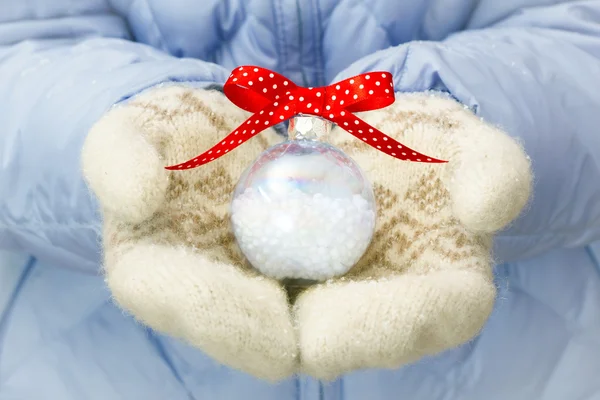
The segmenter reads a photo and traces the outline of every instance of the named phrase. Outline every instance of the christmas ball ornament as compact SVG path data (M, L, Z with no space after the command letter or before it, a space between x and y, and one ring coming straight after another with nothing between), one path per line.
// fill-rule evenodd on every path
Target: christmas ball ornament
M242 251L252 265L265 275L280 279L319 281L342 275L350 270L366 250L371 240L375 225L375 202L372 187L357 164L340 150L324 142L331 125L328 121L313 116L299 116L290 121L289 140L267 149L243 174L235 190L231 207L231 217L234 234Z
M174 172L199 167L227 154L265 129L291 118L289 140L267 150L243 173L235 190L231 206L231 219L234 233L241 249L252 265L264 274L279 279L288 279L314 282L345 274L355 264L367 248L372 237L375 224L375 203L372 188L358 165L340 150L326 143L332 122L375 149L400 160L428 163L444 163L445 161L427 156L402 144L365 122L353 113L383 108L395 102L391 73L381 71L362 74L325 87L307 88L298 86L285 77L270 70L255 66L242 66L233 71L223 88L225 94L234 104L253 114L219 143L191 160L165 168Z

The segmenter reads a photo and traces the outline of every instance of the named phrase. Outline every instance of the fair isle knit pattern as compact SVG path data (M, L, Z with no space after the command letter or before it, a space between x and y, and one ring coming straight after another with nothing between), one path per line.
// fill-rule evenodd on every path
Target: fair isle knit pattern
M378 222L373 242L361 260L346 276L289 295L280 283L261 276L248 265L237 247L230 226L228 211L231 193L241 172L265 149L283 139L271 128L228 154L203 167L187 171L167 171L162 167L190 159L222 139L248 116L216 91L205 91L173 85L153 89L108 112L91 130L83 149L83 168L87 181L103 206L105 277L117 303L141 321L157 330L182 338L222 363L274 382L300 371L328 380L346 372L369 367L393 368L466 342L479 332L491 311L495 297L490 253L493 234L516 218L529 199L531 180L529 160L517 143L506 134L484 122L446 96L426 93L401 94L393 106L361 117L407 146L450 162L446 164L403 163L373 149L336 127L330 138L360 164L374 184L378 209Z

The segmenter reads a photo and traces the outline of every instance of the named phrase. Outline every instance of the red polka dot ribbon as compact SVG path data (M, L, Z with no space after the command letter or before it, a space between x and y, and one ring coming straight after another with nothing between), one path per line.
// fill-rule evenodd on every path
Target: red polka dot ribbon
M232 73L224 86L224 94L237 106L254 114L244 122L220 142L205 152L190 160L183 163L167 167L169 171L195 168L208 163L226 154L265 129L299 114L310 114L329 120L372 147L400 160L430 163L442 163L446 161L433 158L418 152L396 141L357 117L353 113L383 108L393 103L395 99L391 74L387 72L371 72L353 77L325 87L307 88L298 86L285 77L269 70L255 66L241 66Z

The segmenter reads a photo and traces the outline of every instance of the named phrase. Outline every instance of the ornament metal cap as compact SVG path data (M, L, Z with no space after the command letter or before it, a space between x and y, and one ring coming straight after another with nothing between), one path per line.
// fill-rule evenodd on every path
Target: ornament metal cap
M316 116L299 114L290 120L288 130L288 136L289 140L313 140L315 141L324 139L328 137L332 128L332 123L327 120Z

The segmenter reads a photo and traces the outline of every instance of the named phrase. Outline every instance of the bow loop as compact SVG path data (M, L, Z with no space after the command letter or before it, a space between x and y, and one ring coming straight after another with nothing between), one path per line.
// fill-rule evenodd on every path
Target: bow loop
M387 72L372 72L355 76L325 87L309 88L299 87L284 76L257 66L242 66L233 71L224 86L224 93L235 105L253 114L222 141L193 159L177 165L165 167L170 170L177 170L194 168L212 161L231 151L263 130L300 114L307 114L319 116L331 121L374 148L398 159L418 162L435 163L446 162L422 154L403 145L354 115L352 113L378 109L391 105L395 101L392 75Z
M392 74L385 72L374 72L366 74L358 75L341 81L335 84L328 86L328 97L331 102L331 106L337 108L346 110L350 112L361 112L379 109L393 104L395 99L393 85Z
M281 75L257 66L243 66L238 68L230 75L223 88L225 95L236 105L246 111L255 113L260 111L270 103L280 99L282 90L289 91L295 91L297 87L293 82Z

